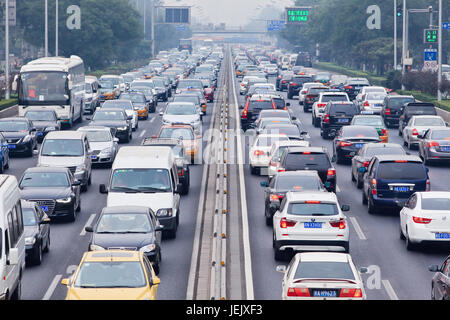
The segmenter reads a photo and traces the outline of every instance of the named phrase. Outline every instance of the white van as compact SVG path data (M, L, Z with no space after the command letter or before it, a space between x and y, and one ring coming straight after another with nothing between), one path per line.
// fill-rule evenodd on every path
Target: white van
M286 56L283 56L281 60L281 64L280 66L282 70L288 70L290 67L290 56L288 55L284 55Z
M16 300L20 299L21 293L21 282L25 266L25 246L24 229L21 205L20 202L20 193L17 180L14 176L8 175L0 175L0 278L0 300L11 299Z
M100 185L100 193L108 194L107 201L107 206L121 206L130 204L149 207L154 211L160 222L164 227L163 232L167 234L170 238L175 238L179 220L180 192L183 186L179 183L177 169L173 153L171 148L166 146L125 146L120 148L112 167L108 189L104 184Z

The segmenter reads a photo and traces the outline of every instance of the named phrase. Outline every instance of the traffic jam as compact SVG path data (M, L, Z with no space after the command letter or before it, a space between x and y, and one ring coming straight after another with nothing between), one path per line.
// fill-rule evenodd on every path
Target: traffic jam
M205 147L204 132L211 122L218 91L223 89L224 78L230 77L240 118L236 120L246 137L244 173L255 298L260 300L319 299L449 299L450 259L447 246L450 240L450 201L448 164L450 160L450 129L433 104L417 101L411 96L402 96L386 88L372 85L365 78L353 78L314 69L308 52L294 54L272 46L215 43L186 50L175 49L160 52L147 65L120 75L106 74L98 78L84 73L83 60L78 56L40 58L23 66L13 85L19 96L18 116L0 119L1 160L0 193L2 205L2 238L1 274L8 275L0 286L2 299L87 300L96 299L185 300L200 187ZM380 270L380 288L368 288L365 282L376 266ZM412 293L405 281L415 276L419 290Z

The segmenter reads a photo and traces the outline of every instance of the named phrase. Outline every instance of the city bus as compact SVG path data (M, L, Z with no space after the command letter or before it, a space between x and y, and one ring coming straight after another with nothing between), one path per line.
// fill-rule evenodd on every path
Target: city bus
M59 57L49 57L37 59L30 62L22 67L19 74L15 78L13 84L13 90L18 91L19 116L24 116L26 109L30 106L43 106L41 108L54 109L61 123L71 128L74 123L82 120L82 113L84 109L85 97L85 72L83 60L79 57L73 55L69 58Z

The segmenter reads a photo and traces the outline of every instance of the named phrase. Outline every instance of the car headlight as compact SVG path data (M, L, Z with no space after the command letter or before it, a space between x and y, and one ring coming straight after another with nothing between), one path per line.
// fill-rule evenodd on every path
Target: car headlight
M70 197L66 197L68 198L57 199L56 202L58 203L67 204L71 202L72 200L72 198Z
M110 147L109 147L107 148L106 148L102 150L101 150L100 154L106 155L104 154L110 154L112 151Z
M168 217L172 216L172 209L159 209L156 214L156 216L161 217Z
M84 164L77 166L76 171L77 172L81 172L86 170L86 165Z
M90 248L91 251L103 251L106 249L102 247L97 245L91 244L89 248Z
M46 126L45 131L55 131L56 129L56 127L47 127Z
M140 252L150 252L155 250L156 249L156 245L154 244L150 244L148 245L147 245L139 249Z
M25 240L25 245L34 245L35 241L36 243L36 238L34 237L26 237Z
M117 130L120 131L124 131L128 129L128 127L124 126L126 127L118 127Z

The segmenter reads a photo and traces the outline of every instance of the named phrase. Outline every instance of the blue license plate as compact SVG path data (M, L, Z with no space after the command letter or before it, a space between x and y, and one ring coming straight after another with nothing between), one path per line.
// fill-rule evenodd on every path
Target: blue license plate
M39 136L43 136L43 132L38 132L37 135Z
M322 222L304 222L304 228L322 228Z
M96 160L97 158L97 156L91 156L91 159Z
M349 121L350 120L346 118L344 119L338 119L338 122L341 123L345 123Z
M49 211L49 207L47 206L41 206L41 207L44 212L48 212Z
M435 238L438 239L450 239L450 233L435 233Z
M364 145L360 143L359 144L355 144L355 147L359 149L360 148Z
M9 144L8 147L10 149L15 149L16 147L17 146L13 144Z
M410 190L410 188L408 187L394 187L394 189L393 187L394 191L399 192L409 192Z
M450 152L450 146L445 146L441 147L441 150L445 152Z
M337 296L337 292L333 290L313 290L313 296L316 297L335 297Z

